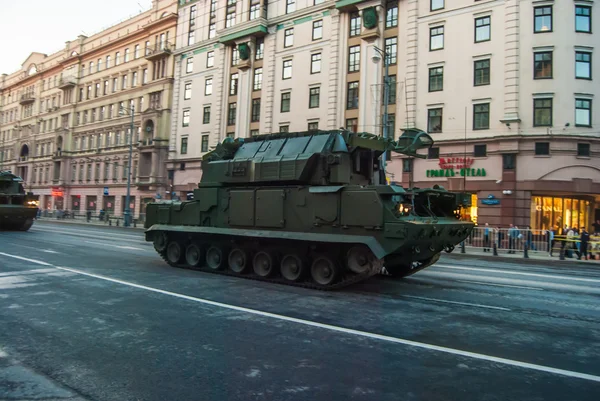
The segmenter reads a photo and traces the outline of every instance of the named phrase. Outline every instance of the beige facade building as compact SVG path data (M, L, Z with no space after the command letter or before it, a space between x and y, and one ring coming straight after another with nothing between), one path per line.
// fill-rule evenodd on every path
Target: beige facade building
M600 40L591 23L600 19L596 1L440 0L361 1L283 0L270 4L262 0L180 1L175 67L174 111L169 148L169 178L174 190L181 196L196 186L201 176L200 157L227 136L243 137L259 133L345 128L376 133L382 132L384 62L374 62L375 46L388 52L390 82L390 131L398 138L403 127L416 127L430 132L436 143L425 160L410 160L395 154L387 166L389 179L407 186L430 186L437 183L456 191L467 191L474 205L464 212L465 217L502 226L512 223L542 228L558 225L582 226L599 217L600 185L600 129L591 104L600 96L600 83L591 70Z
M39 196L40 208L47 210L69 210L79 214L89 210L95 215L102 209L111 214L122 215L125 207L129 167L129 142L133 145L131 168L131 207L136 217L143 213L145 202L165 195L167 188L165 164L167 156L170 129L173 80L173 45L176 33L177 3L172 0L154 0L151 9L89 37L81 36L76 40L68 42L63 50L50 55L34 53L23 63L22 70L0 77L0 168L12 170L22 176L28 190Z

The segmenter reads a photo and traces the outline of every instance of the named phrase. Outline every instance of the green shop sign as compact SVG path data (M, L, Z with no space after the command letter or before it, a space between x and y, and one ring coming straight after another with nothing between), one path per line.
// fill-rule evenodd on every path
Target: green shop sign
M458 176L482 177L486 177L486 170L483 168L471 168L474 162L474 158L455 157L450 158L439 158L439 169L431 169L426 171L426 176L430 178L439 177L453 177Z

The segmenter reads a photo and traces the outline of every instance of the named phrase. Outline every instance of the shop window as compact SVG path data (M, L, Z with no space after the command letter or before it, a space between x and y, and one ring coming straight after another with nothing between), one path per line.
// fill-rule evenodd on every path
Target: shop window
M536 142L535 145L535 154L536 156L543 155L549 155L550 153L549 142Z
M577 156L588 157L590 156L590 144L588 143L578 143L577 150Z
M578 228L586 226L591 212L591 204L589 200L583 199L543 196L533 196L531 202L531 227L535 230L547 230L553 228L559 230L558 234L560 234L562 229L566 226L574 228Z
M428 149L428 154L427 158L430 159L438 159L440 154L439 147L432 147Z
M479 145L474 145L474 157L485 157L487 154L487 145L485 144L481 144Z
M514 154L503 154L503 170L513 170L515 169L516 161L516 155Z

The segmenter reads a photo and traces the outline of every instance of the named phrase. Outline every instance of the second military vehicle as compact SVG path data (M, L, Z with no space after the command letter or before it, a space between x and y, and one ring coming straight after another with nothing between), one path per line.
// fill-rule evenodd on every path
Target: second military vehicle
M26 193L22 184L23 181L21 177L15 175L9 171L0 171L0 229L9 230L17 230L26 231L30 229L38 212L38 202L33 197L33 193L29 192Z
M385 175L380 167L380 157L383 152L392 151L423 158L417 151L431 147L433 140L424 131L409 129L396 141L369 134L341 130L270 134L235 140L229 138L203 157L203 174L192 200L167 204L149 203L146 210L146 240L153 242L155 249L170 265L318 289L339 288L383 272L400 277L408 276L436 262L442 250L448 251L469 236L473 223L459 221L456 212L458 204L456 195L436 186L426 189L406 189L396 185L387 185Z

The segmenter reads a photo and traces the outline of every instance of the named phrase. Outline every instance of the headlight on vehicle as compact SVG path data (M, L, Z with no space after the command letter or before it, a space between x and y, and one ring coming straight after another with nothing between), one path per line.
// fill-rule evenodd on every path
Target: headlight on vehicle
M27 202L27 205L32 206L37 206L35 207L39 206L39 201L33 200L31 200Z

